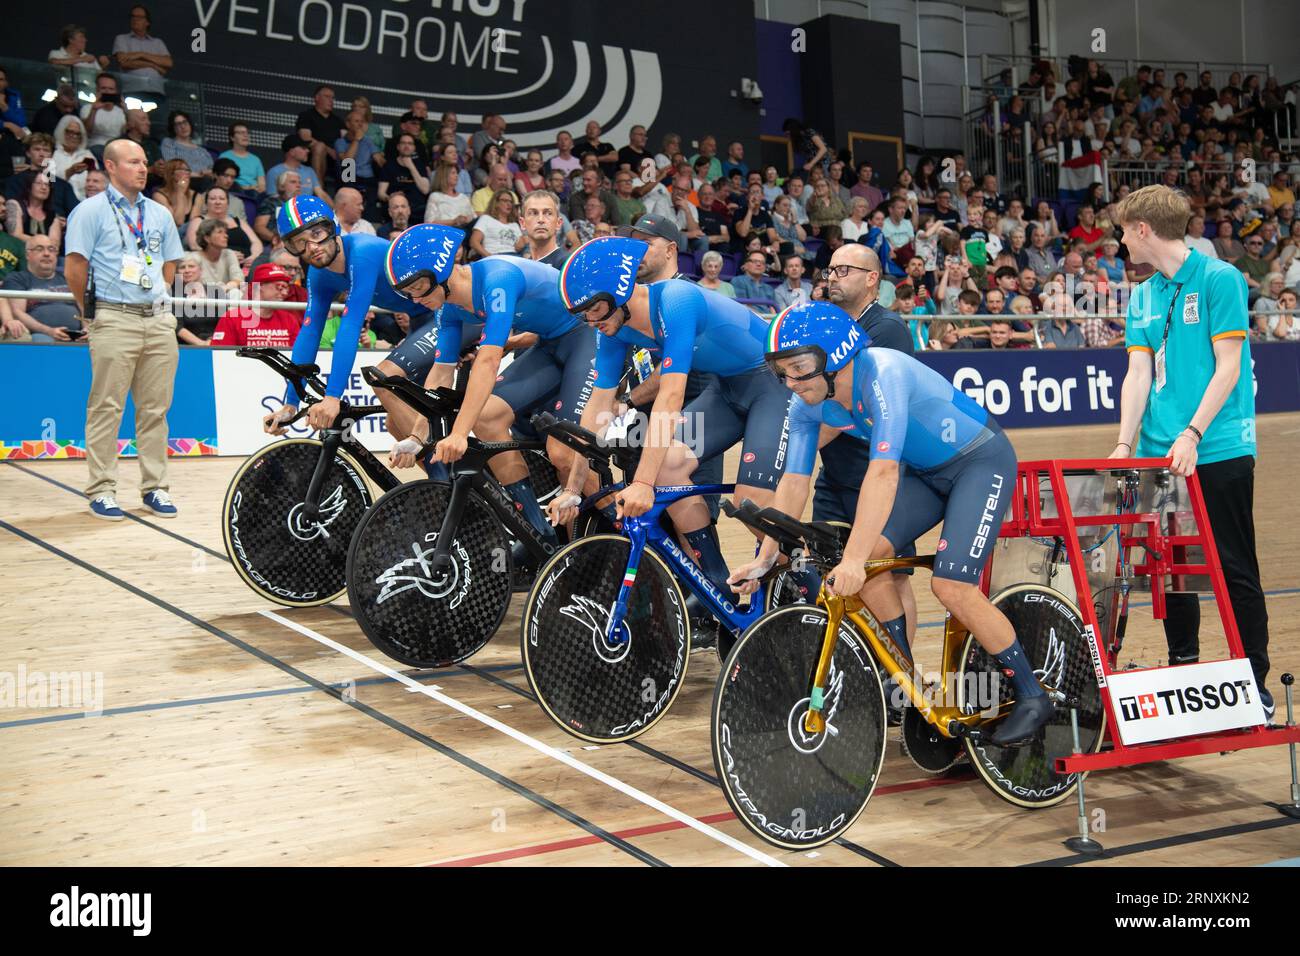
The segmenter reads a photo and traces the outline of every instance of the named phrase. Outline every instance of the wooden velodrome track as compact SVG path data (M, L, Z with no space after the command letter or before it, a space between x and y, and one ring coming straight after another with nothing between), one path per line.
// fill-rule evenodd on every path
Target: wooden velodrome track
M668 716L642 739L626 745L588 748L555 728L530 698L518 658L519 597L496 638L466 666L438 672L400 671L367 642L343 606L289 611L265 604L241 583L222 554L218 509L237 459L181 459L172 465L172 492L182 512L176 521L97 522L85 511L83 461L27 462L0 468L0 564L7 575L0 672L102 672L102 716L38 706L0 709L0 863L12 865L342 864L559 865L1066 865L1083 862L1060 844L1076 830L1076 804L1031 813L1002 802L960 764L945 777L927 778L899 753L895 730L873 802L843 842L804 855L779 851L750 836L732 817L713 777L707 714L718 665L712 650L693 653L685 688ZM1088 779L1089 809L1110 857L1083 865L1251 865L1300 858L1300 830L1269 804L1288 799L1287 749L1276 747L1103 772ZM1291 518L1300 459L1300 414L1260 418L1256 508L1263 583L1270 596L1274 695L1284 718L1279 673L1300 670L1300 552ZM1113 426L1014 432L1021 458L1102 456L1111 448ZM1124 660L1159 663L1164 639L1141 605L1131 618ZM924 575L916 576L922 621L917 659L936 660L940 616ZM745 531L724 518L724 540L733 566L747 551ZM138 508L137 466L123 461L120 502ZM1222 655L1213 612L1206 614L1202 645L1206 657Z

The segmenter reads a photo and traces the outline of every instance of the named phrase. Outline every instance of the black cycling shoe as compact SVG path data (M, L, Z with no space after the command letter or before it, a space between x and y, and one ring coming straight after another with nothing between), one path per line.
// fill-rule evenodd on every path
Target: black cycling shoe
M1022 743L1037 733L1053 715L1055 706L1051 698L1044 694L1020 700L1014 705L1008 716L1001 721L992 737L991 742L997 746L1007 746Z

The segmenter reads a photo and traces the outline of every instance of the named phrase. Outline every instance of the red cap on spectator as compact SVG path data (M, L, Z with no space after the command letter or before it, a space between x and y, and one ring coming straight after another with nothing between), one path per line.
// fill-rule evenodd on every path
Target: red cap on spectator
M291 277L279 266L273 263L263 263L254 270L253 277L253 282L258 283L282 281L292 283Z

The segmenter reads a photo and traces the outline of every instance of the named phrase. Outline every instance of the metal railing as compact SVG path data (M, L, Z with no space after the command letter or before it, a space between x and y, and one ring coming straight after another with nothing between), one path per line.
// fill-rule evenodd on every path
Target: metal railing
M1263 62L1239 63L1224 61L1179 61L1126 59L1088 56L1083 59L1096 59L1116 83L1127 77L1135 76L1139 66L1150 66L1153 70L1164 69L1166 87L1172 87L1176 72L1187 73L1189 87L1196 87L1200 74L1206 70L1210 70L1213 86L1226 85L1232 73L1239 73L1243 80L1247 75L1258 74L1262 80L1274 74L1272 64ZM980 59L980 78L984 85L997 86L1002 69L1012 69L1012 87L1027 80L1031 66L1045 61L1051 65L1059 92L1064 94L1064 84L1070 77L1068 69L1070 55L1051 57L1035 57L1025 54L981 54Z
M243 294L243 289L231 289L227 295L184 296L180 295L161 297L158 301L164 300L187 307L203 307L205 316L210 306L213 310L257 306L294 311L304 311L307 307L307 302L257 300ZM75 297L71 293L40 290L10 290L0 289L0 299L11 299L76 303ZM329 305L329 314L342 314L346 303L336 302ZM371 306L369 312L394 315L393 311L377 306ZM220 291L218 286L206 286L205 292Z
M97 65L55 66L45 62L6 58L4 62L9 86L21 91L29 118L37 110L55 98L59 84L68 83L73 87L82 106L95 101L95 78L101 71ZM204 110L204 94L202 84L167 80L164 112L184 110L192 115L196 125L201 127ZM157 104L146 95L137 96L130 92L125 92L123 98L124 108L142 108L152 113ZM150 116L156 136L165 121L165 116ZM120 76L121 70L111 67L107 72Z

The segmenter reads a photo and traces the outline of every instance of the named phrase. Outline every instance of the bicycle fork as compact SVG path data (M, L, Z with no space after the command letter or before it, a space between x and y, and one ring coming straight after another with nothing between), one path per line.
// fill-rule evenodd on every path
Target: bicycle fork
M630 551L624 577L620 587L606 627L605 639L607 646L619 646L627 641L629 632L621 626L627 611L628 600L636 577L638 568L646 543L646 530L643 522L634 519L624 521L624 531L630 542Z
M321 491L334 459L336 453L342 444L344 431L340 429L325 429L321 440L322 448L320 456L313 472L303 504L302 517L310 522L317 522L320 516L319 508Z
M818 601L826 607L828 619L810 692L809 706L803 720L804 731L810 734L820 734L825 730L826 722L822 711L824 704L825 688L834 651L837 633L845 611L845 602L841 600L826 600L827 596L824 583Z

